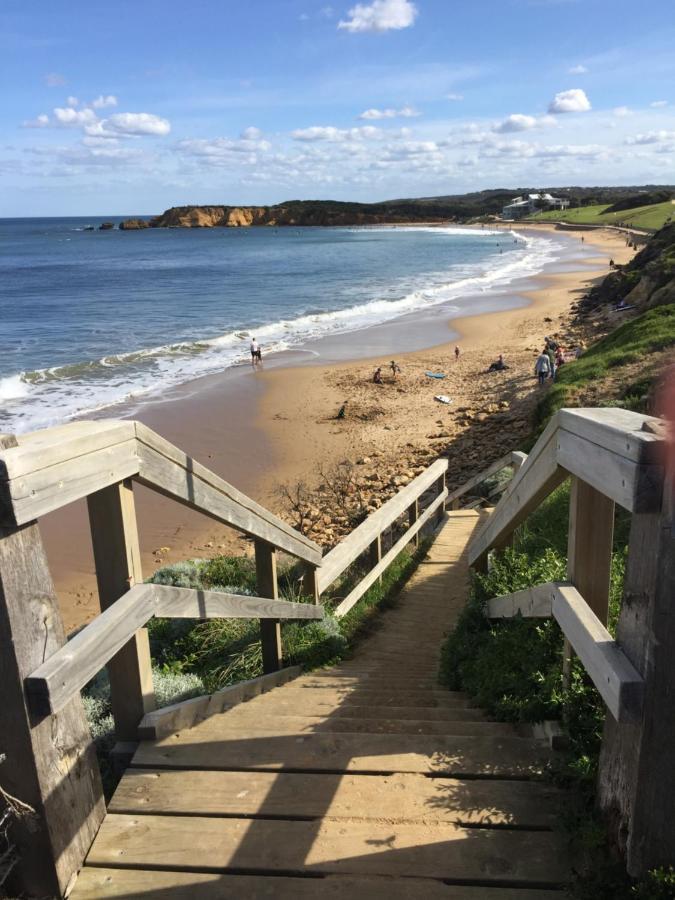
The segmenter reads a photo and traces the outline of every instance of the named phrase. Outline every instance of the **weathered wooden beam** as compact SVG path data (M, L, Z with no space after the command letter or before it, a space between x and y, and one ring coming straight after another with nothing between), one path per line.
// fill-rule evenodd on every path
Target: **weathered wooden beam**
M221 618L298 619L323 619L323 607L312 604L294 602L213 591L189 589L162 585L151 585L155 603L154 615L158 617L204 619Z
M312 541L193 459L189 457L141 423L136 423L140 465L139 482L193 509L286 551L292 555L316 565L321 565L321 549Z
M661 509L652 513L634 514L632 518L622 607L617 628L617 639L626 655L645 680L645 691L642 718L635 722L616 722L610 717L606 718L599 768L598 791L599 804L606 814L611 832L616 842L625 853L630 874L638 878L653 868L670 865L675 857L675 830L673 826L673 798L675 794L675 767L671 758L675 741L675 717L672 710L675 692L675 616L672 609L675 592L675 486L671 475L665 482Z
M139 726L139 736L141 740L157 740L176 732L191 727L210 716L218 714L231 707L247 701L273 688L284 684L301 674L301 667L291 666L256 678L234 684L208 695L192 698L154 711L146 715Z
M644 680L574 586L563 584L553 584L552 613L599 692L612 716L619 722L635 720L641 715L644 692Z
M153 616L155 608L155 597L152 585L137 585L116 601L29 674L25 681L26 692L30 707L35 715L43 716L58 712L133 638L136 633Z
M550 617L552 613L552 595L554 587L554 583L547 583L535 586L506 595L493 598L488 602L487 614L490 619L509 618L519 615L527 618L532 617Z
M406 486L342 540L339 544L324 557L319 573L319 587L321 593L363 553L367 550L376 538L400 516L406 511L413 501L417 499L439 479L447 469L448 463L446 459L437 461Z
M273 546L263 541L255 540L256 581L258 592L266 597L271 597L274 601L278 600L278 587L276 563L276 552ZM280 624L280 619L262 618L260 624L263 672L267 674L279 670L282 666L282 650Z
M140 551L132 484L128 481L108 487L89 496L87 501L100 606L103 612L128 594L129 589L143 582ZM146 713L155 708L155 702L148 634L141 626L146 622L140 622L137 630L108 663L111 697L116 739L120 742L135 741L138 724Z
M557 435L557 461L567 472L580 478L624 508L633 512L647 512L660 506L663 487L663 466L640 463L596 444L561 427Z
M660 446L664 443L660 437L644 430L645 423L657 423L661 420L638 413L618 408L604 408L585 408L563 409L559 411L559 425L567 431L593 443L602 450L609 451L637 463L648 465L661 465Z
M336 608L334 613L336 617L342 617L353 607L363 595L381 576L388 567L426 523L436 515L438 509L443 509L447 494L446 488L418 518L413 526L412 525L381 559L378 564L365 575L348 595Z
M556 452L558 421L556 413L530 454L512 479L490 517L469 544L468 553L470 566L485 568L487 554L491 549L505 546L514 530L543 500L546 496L566 478L567 474L558 464Z
M0 528L0 682L2 689L0 708L1 748L6 757L1 776L3 789L35 809L35 816L14 821L11 834L18 853L18 861L3 886L12 896L61 897L81 866L105 814L105 809L96 756L80 699L75 697L58 715L41 718L32 715L25 702L24 679L48 656L64 644L65 636L57 601L38 527L33 523L15 529ZM8 436L0 436L0 451L8 448L14 440Z

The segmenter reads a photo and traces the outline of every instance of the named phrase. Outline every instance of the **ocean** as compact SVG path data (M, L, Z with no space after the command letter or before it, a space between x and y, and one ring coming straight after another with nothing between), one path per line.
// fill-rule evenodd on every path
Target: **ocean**
M421 310L443 306L443 313L470 313L472 300L539 272L556 258L561 245L549 235L521 237L517 232L425 226L343 228L155 229L137 232L85 230L105 219L0 219L0 432L19 433L60 423L86 414L118 414L121 405L159 397L169 388L249 360L249 340L255 335L265 355L290 348L311 350L313 340L329 335L352 332Z

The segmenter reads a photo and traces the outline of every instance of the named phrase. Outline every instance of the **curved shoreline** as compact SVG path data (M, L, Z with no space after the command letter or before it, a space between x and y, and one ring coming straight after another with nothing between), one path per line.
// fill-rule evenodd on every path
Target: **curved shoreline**
M426 443L438 421L452 423L457 409L469 403L480 409L480 379L475 375L485 367L485 361L504 348L518 378L531 368L530 336L557 330L557 321L544 325L544 320L567 314L571 302L589 282L605 274L609 255L621 262L623 251L613 234L594 244L604 249L602 260L574 253L563 267L575 269L528 279L518 297L519 307L433 322L434 346L395 352L403 371L402 393L388 385L378 398L386 412L375 421L350 420L342 426L333 419L346 384L355 397L370 396L373 359L388 363L389 353L362 354L331 361L324 359L300 360L292 353L269 359L264 373L242 366L200 379L162 399L127 412L153 428L264 504L276 507L275 485L300 478L312 480L319 461L328 467L345 457L357 458L376 446L395 459L408 444ZM141 488L138 492L139 527L145 576L158 566L181 559L249 550L248 542L224 528ZM84 508L72 509L46 519L43 528L68 629L76 627L96 615L97 603ZM445 408L433 402L434 387L423 376L424 368L449 370L454 382L444 382L443 392L453 393L454 405ZM489 383L489 397L496 402L510 402L506 381ZM462 359L457 370L450 369L455 332L461 333ZM353 349L353 336L340 336ZM404 343L410 339L405 325L401 335Z

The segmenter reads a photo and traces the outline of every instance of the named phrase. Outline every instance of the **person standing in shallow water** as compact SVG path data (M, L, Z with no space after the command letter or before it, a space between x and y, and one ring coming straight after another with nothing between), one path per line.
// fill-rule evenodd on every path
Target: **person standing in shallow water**
M258 361L261 357L260 349L255 337L253 337L250 344L250 349L252 366L255 367Z

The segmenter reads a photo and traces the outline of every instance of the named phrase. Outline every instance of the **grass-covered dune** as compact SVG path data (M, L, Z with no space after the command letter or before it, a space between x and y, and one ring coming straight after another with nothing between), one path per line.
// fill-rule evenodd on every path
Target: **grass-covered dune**
M662 227L675 216L675 203L672 199L667 201L639 206L633 208L617 210L610 204L600 204L569 208L563 211L540 212L528 217L525 221L551 221L582 225L619 225L649 231L656 231Z

